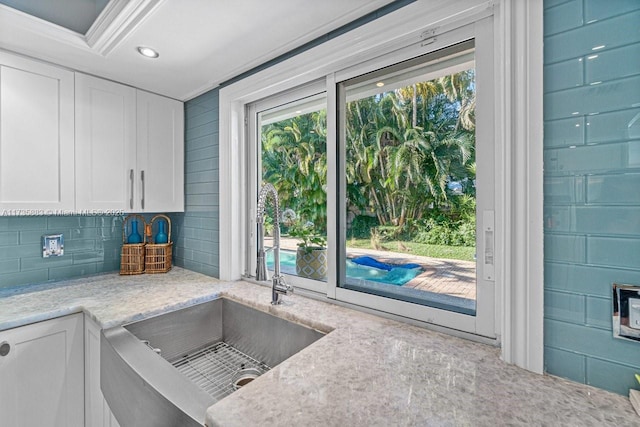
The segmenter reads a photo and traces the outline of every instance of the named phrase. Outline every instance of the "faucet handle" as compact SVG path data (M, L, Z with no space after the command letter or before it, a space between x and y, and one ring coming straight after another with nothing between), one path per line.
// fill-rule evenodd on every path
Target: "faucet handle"
M286 295L290 295L293 291L293 287L287 284L283 275L273 275L273 290L279 294Z

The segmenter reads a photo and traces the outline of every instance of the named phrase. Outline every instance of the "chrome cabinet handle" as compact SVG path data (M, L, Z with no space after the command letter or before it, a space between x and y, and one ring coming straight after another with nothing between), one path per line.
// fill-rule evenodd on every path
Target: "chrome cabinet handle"
M141 172L142 191L141 206L142 210L143 209L145 208L145 178L144 176L145 174L143 169Z
M5 341L5 342L0 343L0 356L4 357L5 356L9 354L11 347L9 343Z
M132 169L131 168L129 176L131 184L130 206L130 209L133 209L133 205L134 189L134 170Z

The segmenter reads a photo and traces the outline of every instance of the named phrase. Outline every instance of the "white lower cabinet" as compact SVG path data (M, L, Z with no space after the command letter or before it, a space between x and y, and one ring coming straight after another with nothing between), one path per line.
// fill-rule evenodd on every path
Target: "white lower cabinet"
M85 423L86 427L120 427L111 411L102 393L100 386L100 326L89 317L85 315Z
M77 314L11 329L0 332L0 425L16 427L46 426L59 427L79 427L84 425L84 381L83 314Z

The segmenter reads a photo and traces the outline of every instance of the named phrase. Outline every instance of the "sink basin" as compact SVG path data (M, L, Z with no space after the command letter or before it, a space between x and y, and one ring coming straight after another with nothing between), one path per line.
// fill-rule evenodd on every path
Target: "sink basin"
M221 298L129 324L104 330L101 339L101 387L105 398L120 425L151 426L203 426L207 407L239 388L248 384L260 375L324 336L322 332L291 322L227 299Z

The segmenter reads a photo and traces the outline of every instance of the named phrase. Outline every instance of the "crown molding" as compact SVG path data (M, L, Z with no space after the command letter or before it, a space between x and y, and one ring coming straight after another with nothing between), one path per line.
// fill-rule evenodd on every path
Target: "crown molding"
M87 48L84 35L80 34L68 29L4 5L0 4L0 34L7 32L7 34L16 33L16 31L27 31L42 37L64 43L79 48Z
M87 32L86 36L7 6L0 4L0 34L5 31L9 34L15 30L25 30L42 37L106 56L139 27L146 18L156 10L165 0L111 0Z
M87 33L85 38L88 46L101 55L106 56L139 27L142 23L165 0L111 0L96 20Z

